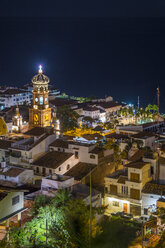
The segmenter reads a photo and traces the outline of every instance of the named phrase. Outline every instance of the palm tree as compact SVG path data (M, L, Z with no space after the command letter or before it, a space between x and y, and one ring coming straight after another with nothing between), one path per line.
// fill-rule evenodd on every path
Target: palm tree
M61 206L65 207L70 199L71 197L71 195L69 191L65 189L59 189L57 194L54 195L56 196L52 199L52 203L56 206L54 207L63 207Z

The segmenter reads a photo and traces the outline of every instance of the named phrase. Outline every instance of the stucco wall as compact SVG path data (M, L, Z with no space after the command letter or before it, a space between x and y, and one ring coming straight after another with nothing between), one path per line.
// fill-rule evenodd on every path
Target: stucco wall
M12 192L8 194L4 199L0 201L0 219L5 217L13 213L14 212L15 212L24 207L24 193L22 192ZM12 198L16 196L18 195L20 196L20 200L18 204L12 205Z

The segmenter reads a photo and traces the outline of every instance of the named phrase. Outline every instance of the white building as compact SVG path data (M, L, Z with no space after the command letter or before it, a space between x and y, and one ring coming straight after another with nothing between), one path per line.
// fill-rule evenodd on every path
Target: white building
M157 203L160 199L165 201L165 186L164 184L160 184L155 182L148 182L144 187L142 191L142 215L146 216L150 216L153 213L157 211Z
M29 104L30 102L31 104L31 92L26 91L21 89L15 88L7 88L4 90L0 90L0 104L4 105L6 109L6 107L10 107L16 105L16 104L21 105L25 103Z
M9 224L10 218L17 215L18 217L18 221L22 220L21 219L21 212L23 212L25 210L24 205L24 193L16 190L13 192L9 190L5 190L0 192L0 221L1 225L6 224L6 228L10 227L9 226Z
M6 162L1 162L0 171L0 180L3 185L3 182L10 182L15 184L16 185L20 185L33 183L33 180L34 174L33 170L26 169L18 167L7 165L6 166Z
M11 144L11 149L10 147L11 152L10 157L10 162L11 164L28 165L33 163L33 161L37 159L44 154L49 150L49 145L55 140L56 136L48 130L44 128L36 127L23 134L25 135L19 138L21 139L17 141L16 142Z

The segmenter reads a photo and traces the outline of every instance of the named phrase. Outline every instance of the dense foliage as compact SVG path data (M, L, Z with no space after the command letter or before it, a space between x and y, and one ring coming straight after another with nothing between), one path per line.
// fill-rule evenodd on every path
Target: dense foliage
M77 113L68 106L62 106L57 109L57 114L56 112L57 117L60 121L61 129L62 131L66 131L75 129L77 126L77 120L79 116Z
M38 207L39 198L37 199L37 203L34 204L33 214L37 213L31 221L26 223L24 227L19 229L12 229L10 233L10 239L11 247L23 248L30 247L47 247L54 248L52 247L63 248L73 248L71 247L82 248L89 247L89 233L90 213L89 209L82 200L75 200L71 199L69 193L64 190L60 190L56 196L48 204L41 199L42 206L36 210L35 208ZM100 227L96 223L94 213L91 218L91 237L95 238L101 231Z

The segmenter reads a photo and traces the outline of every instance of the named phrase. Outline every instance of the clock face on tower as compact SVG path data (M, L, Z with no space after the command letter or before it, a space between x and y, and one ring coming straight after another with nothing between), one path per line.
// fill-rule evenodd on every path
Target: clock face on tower
M49 117L47 113L45 116L45 120L48 121Z
M47 96L45 99L45 102L47 102Z
M35 101L36 102L38 102L38 98L36 96Z
M37 123L38 119L38 115L36 113L34 116L34 121L36 121Z

